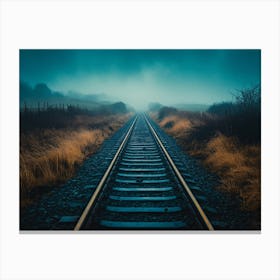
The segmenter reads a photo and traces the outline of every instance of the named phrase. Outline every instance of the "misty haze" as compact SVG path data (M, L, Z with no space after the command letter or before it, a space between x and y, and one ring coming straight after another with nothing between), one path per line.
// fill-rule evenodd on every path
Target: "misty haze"
M261 50L86 50L40 50L22 49L20 53L20 113L20 230L205 230L261 230L261 190L260 186L261 158Z
M20 50L20 80L33 87L40 83L46 84L52 91L59 92L66 96L82 97L91 95L98 96L105 101L122 101L132 106L137 110L146 110L149 102L156 102L168 106L180 104L196 104L209 105L223 101L232 101L231 92L237 89L241 89L256 85L260 82L260 51L256 50Z

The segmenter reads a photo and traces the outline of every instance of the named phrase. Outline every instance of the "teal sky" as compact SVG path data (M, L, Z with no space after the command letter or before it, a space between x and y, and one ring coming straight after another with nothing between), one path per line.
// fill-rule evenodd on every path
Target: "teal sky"
M115 100L120 100L128 103L137 108L144 108L148 102L159 102L166 105L179 104L210 104L217 102L233 100L231 93L235 90L249 87L260 83L261 62L261 50L256 50L20 50L20 79L32 85L43 82L53 90L65 92L74 91L83 94L98 94L103 93Z

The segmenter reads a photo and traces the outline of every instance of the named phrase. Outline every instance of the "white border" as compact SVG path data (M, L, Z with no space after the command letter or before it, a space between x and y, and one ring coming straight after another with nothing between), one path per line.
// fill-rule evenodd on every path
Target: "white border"
M280 279L279 236L279 126L279 1L258 1L144 1L140 2L120 1L12 1L1 1L1 97L0 101L1 141L1 204L0 279L211 279ZM209 234L205 235L189 234L96 234L92 235L58 234L19 234L18 225L18 56L20 48L212 48L247 48L262 49L262 142L262 234Z

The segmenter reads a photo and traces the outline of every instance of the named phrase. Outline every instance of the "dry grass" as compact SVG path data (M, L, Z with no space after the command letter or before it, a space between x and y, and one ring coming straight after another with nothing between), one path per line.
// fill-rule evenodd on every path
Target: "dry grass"
M260 210L260 166L261 162L260 145L246 144L242 144L233 136L226 136L216 130L208 134L209 128L207 128L207 137L204 137L205 131L205 124L201 118L188 118L187 114L179 112L177 114L169 115L159 120L155 115L153 117L165 131L176 138L180 146L188 153L201 159L205 166L220 176L222 185L217 187L224 191L233 192L238 194L242 201L241 207L245 210L251 211Z
M222 184L221 189L228 191L237 193L242 200L242 208L249 210L257 210L260 206L260 146L252 145L242 145L232 137L227 137L222 134L219 134L208 142L203 152L207 155L205 159L205 164L218 173L222 180Z
M186 119L183 118L178 115L172 115L164 118L159 122L160 126L167 130L168 130L168 132L172 134L176 134L178 136L182 135L182 133L186 133L184 132L192 127L192 124L190 120Z
M104 138L105 135L99 130L64 131L64 132L53 130L44 131L44 136L48 136L52 138L46 143L41 143L35 135L24 136L22 141L27 143L31 146L30 150L22 151L20 155L20 174L21 188L28 191L33 187L42 185L53 184L59 180L63 180L72 174L77 164L81 163L88 151L93 149L99 145Z
M74 175L77 168L87 156L95 152L99 148L103 141L107 138L123 124L129 117L129 115L120 115L96 118L98 117L79 116L73 125L73 129L47 129L25 133L21 131L20 154L20 174L21 204L23 206L31 200L31 194L34 190L39 191L40 187L56 185L63 182ZM100 127L98 128L90 128L92 127Z

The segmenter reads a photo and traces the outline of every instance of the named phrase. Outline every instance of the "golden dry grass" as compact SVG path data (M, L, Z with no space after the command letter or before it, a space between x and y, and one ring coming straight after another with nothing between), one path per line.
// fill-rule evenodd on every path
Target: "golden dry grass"
M20 176L21 188L28 190L35 186L45 185L54 183L58 180L63 180L72 174L76 166L82 161L86 154L86 151L99 145L104 138L101 130L95 130L65 131L64 133L53 130L44 131L44 137L48 134L51 136L48 143L42 143L37 139L35 135L25 136L22 140L30 144L32 149L22 151L20 155ZM54 134L58 134L55 137Z
M180 135L192 127L192 124L190 120L179 117L181 116L175 115L170 115L172 116L167 116L164 118L159 122L160 126L166 129L169 133L174 134Z
M222 190L237 193L240 197L242 201L242 209L252 211L260 209L260 191L261 177L260 170L261 160L260 145L248 145L242 144L234 137L228 137L216 131L213 137L209 139L194 138L191 134L194 127L198 136L201 128L204 124L201 119L187 118L187 115L179 113L167 116L160 120L154 115L152 116L166 132L176 138L178 142L184 150L190 154L199 158L205 166L220 176L222 184L218 188Z
M203 152L207 155L205 159L205 164L218 173L222 180L222 186L220 186L223 190L238 193L242 200L242 207L249 210L257 210L260 206L260 147L255 145L255 146L242 145L232 137L227 137L222 134L219 134L208 142Z
M107 138L123 124L129 117L129 115L114 116L102 117L102 119L86 117L83 122L83 116L79 117L72 129L48 129L26 133L21 133L20 150L20 184L22 204L26 201L30 200L29 193L34 189L38 189L43 186L50 186L58 184L73 176L77 168L87 156L93 153L99 148L103 141ZM102 124L101 128L95 129L85 127L87 126L99 126ZM83 125L78 126L77 122Z

